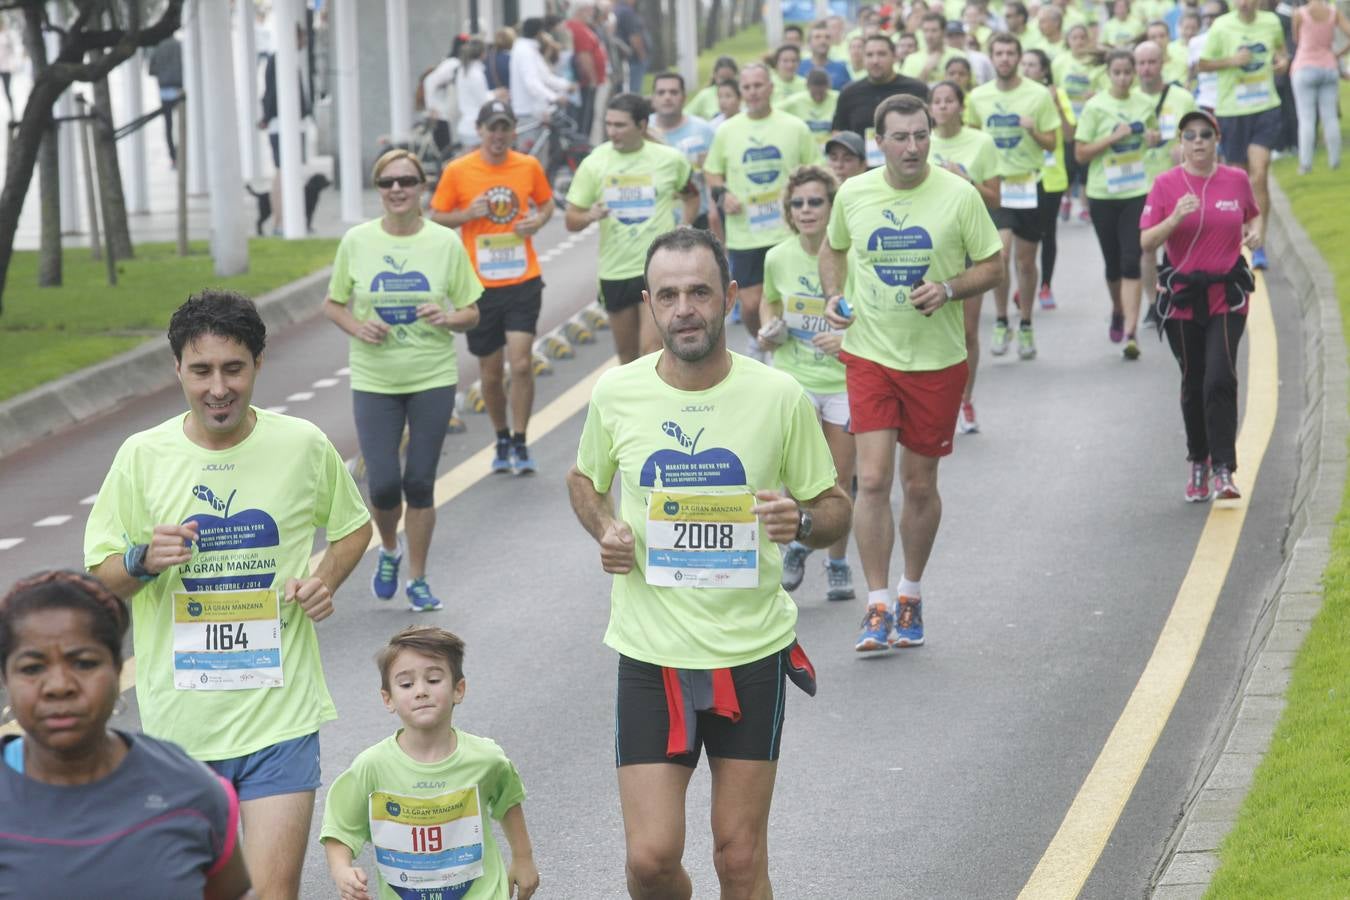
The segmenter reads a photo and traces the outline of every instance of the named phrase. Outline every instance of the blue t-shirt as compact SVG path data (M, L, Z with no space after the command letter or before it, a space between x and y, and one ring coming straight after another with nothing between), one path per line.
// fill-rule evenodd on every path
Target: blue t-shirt
M694 168L694 178L700 190L700 213L706 213L708 206L708 191L702 175L701 158L706 155L711 145L715 129L705 120L696 116L687 116L679 127L668 130L660 130L654 113L649 119L649 128L659 131L662 139L666 144L680 150ZM677 220L681 213L678 206L676 210Z
M22 749L17 770L12 759L21 741L14 737L3 742L4 765L0 765L0 834L0 895L37 900L63 900L96 894L101 897L170 898L201 897L207 880L237 852L238 804L232 788L209 769L166 741L117 731L129 750L117 768L96 782L80 785L52 785L22 774Z
M848 67L841 61L830 59L822 68L830 76L832 89L840 90L851 81ZM801 62L797 73L803 77L807 76L812 70L818 67L809 56Z

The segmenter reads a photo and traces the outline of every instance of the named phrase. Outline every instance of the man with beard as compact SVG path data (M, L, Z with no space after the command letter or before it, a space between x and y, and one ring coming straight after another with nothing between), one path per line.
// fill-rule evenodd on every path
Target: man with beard
M795 639L796 606L782 588L779 544L794 540L815 548L827 547L845 533L850 519L850 501L835 483L835 469L811 402L793 377L727 350L724 321L738 293L720 245L708 232L682 227L658 237L647 251L644 300L664 349L604 374L595 388L568 487L574 512L599 545L602 568L614 576L606 643L619 652L616 706L616 762L627 844L627 884L633 898L690 898L693 889L683 865L686 789L705 745L712 778L712 830L722 897L771 897L767 849L768 821L783 721L785 673L809 693L814 691L813 671ZM621 508L616 514L611 496L615 475L622 479Z
M868 166L876 166L882 163L880 152L876 146L873 122L875 110L881 101L895 94L910 94L922 100L927 98L927 87L922 81L895 73L895 50L888 36L881 34L874 34L866 38L864 52L865 77L851 83L840 92L832 125L834 132L851 131L864 136Z

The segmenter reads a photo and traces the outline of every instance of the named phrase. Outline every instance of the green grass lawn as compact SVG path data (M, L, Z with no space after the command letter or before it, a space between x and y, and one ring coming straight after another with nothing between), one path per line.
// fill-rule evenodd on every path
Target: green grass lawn
M712 48L702 51L698 56L696 83L687 87L687 93L691 97L700 89L708 84L712 75L713 65L717 58L724 55L732 57L742 64L768 51L763 24L761 23L740 30L734 35L719 42ZM650 97L654 73L648 73L644 80L644 93Z
M1350 651L1350 491L1346 491L1333 535L1331 556L1324 580L1324 604L1297 658L1288 695L1288 704L1234 830L1221 847L1221 866L1206 897L1226 899L1296 897L1301 899L1350 897ZM1350 256L1343 247L1350 197L1350 175L1345 162L1337 173L1327 170L1325 154L1319 149L1312 174L1299 177L1295 158L1277 160L1273 170L1295 213L1332 271L1344 325L1350 333ZM1341 83L1342 131L1350 149L1350 84Z
M331 264L337 245L336 239L274 240L250 241L250 272L241 276L216 278L206 242L193 242L191 256L179 257L172 243L143 244L136 247L137 258L118 264L118 286L111 287L106 284L105 263L92 261L86 249L67 249L64 258L64 285L54 288L36 288L37 252L16 252L9 271L0 326L0 401L56 378L101 361L152 339L162 340L170 314L190 294L205 287L223 287L256 297Z

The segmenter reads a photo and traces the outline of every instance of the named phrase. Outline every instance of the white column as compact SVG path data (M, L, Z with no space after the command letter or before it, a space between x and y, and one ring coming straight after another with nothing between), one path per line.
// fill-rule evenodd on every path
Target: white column
M697 58L699 53L697 23L698 8L692 3L677 3L675 28L676 38L676 54L678 65L678 70L683 77L691 95L697 88Z
M61 233L78 233L82 232L81 183L79 176L79 158L78 129L84 125L79 122L64 122L57 127L58 167L60 190ZM58 117L73 116L76 112L72 93L69 89L62 93L55 106L54 114ZM58 2L48 4L50 22L60 28L64 28L68 23L65 4ZM61 49L61 37L57 34L49 32L44 35L49 63L54 62ZM92 95L86 92L86 97L92 101Z
M520 0L519 5L520 15L522 22L525 18L534 17L541 17L545 15L546 11L546 5L544 0Z
M299 56L296 45L297 7L293 0L278 0L273 7L273 18L279 137L283 235L289 240L305 237L304 205L303 201L299 79Z
M831 14L831 10L829 0L815 0L815 14L817 19L823 19L827 17Z
M778 47L782 41L784 24L783 20L781 0L765 0L763 11L767 46L772 49Z
M149 212L147 148L146 140L147 130L159 123L153 121L118 141L120 168L123 176L126 206L128 213L135 214ZM144 52L137 50L116 70L121 77L123 115L124 121L129 122L139 118L144 114Z
M386 19L388 76L390 95L390 131L396 140L401 140L409 133L412 123L413 89L410 75L407 0L386 0Z
M332 6L335 50L334 89L336 95L341 216L344 222L354 224L363 220L362 195L364 183L362 168L359 110L359 78L356 0L330 0Z
M205 107L212 100L208 95L201 61L200 0L188 0L184 7L182 22L183 38L182 42L186 108L182 113L187 116L187 155L188 195L202 195L207 193L205 145ZM207 2L222 2L222 0L207 0Z
M225 0L206 0L198 6L202 70L222 75L213 80L212 102L205 108L206 140L204 146L210 194L211 244L215 274L220 277L242 274L248 270L248 251L240 193L242 179L238 144L234 80L223 75L232 69L230 12Z
M248 181L259 179L263 173L259 131L255 126L261 114L257 86L257 74L258 66L254 25L254 3L250 0L234 0L233 68L237 87L236 98L238 138L243 178Z

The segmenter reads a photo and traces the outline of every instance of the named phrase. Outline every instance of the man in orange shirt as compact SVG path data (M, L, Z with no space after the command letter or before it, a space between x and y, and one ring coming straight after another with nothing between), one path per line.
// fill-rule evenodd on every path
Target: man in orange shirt
M482 396L497 437L493 473L532 474L536 468L526 446L526 430L534 399L532 347L542 300L543 283L532 237L552 217L555 208L551 187L538 160L511 149L516 135L516 119L509 105L495 99L483 105L476 120L481 144L476 150L450 163L444 170L431 203L433 221L458 229L485 290L479 301L480 323L467 333L469 351L480 359ZM511 372L509 422L504 377L504 355Z

